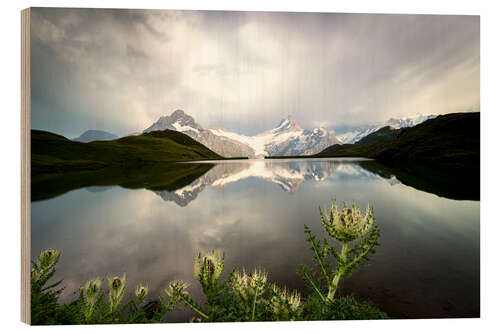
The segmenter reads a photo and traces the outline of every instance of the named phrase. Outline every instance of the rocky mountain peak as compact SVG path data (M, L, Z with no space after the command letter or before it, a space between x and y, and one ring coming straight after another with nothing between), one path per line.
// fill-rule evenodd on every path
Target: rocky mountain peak
M294 118L290 115L286 118L281 120L279 124L276 128L272 130L275 133L292 132L299 131L303 131L303 130Z
M181 117L186 115L186 114L183 110L179 109L175 110L171 115L171 117Z
M196 123L193 117L192 117L187 114L182 110L178 109L169 116L168 115L160 117L157 121L144 131L144 133L157 130L166 130L164 129L179 130L187 126L188 127L194 130L200 130L201 126Z
M173 123L177 122L182 125L188 125L193 127L197 127L194 118L187 114L182 110L176 110L169 117L171 122Z

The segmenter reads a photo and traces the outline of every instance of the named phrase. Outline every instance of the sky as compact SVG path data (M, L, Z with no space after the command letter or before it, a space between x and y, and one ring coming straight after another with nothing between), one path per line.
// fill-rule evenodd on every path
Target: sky
M72 138L89 129L104 130L121 136L144 130L160 117L182 109L204 127L219 126L251 136L276 126L282 118L292 115L304 129L319 126L334 128L383 122L390 118L420 114L443 114L453 112L478 111L480 107L480 16L253 12L33 8L31 14L31 128L46 130Z

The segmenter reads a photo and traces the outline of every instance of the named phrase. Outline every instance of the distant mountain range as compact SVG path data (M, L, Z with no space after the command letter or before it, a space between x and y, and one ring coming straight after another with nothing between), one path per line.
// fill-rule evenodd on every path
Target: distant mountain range
M437 115L418 115L399 118L391 118L383 124L373 124L364 126L344 128L334 132L322 127L317 127L310 130L303 129L292 116L282 119L276 127L253 136L249 136L234 132L219 126L205 128L195 121L193 117L181 110L176 110L170 115L163 116L141 133L148 133L153 131L172 130L184 133L220 155L226 157L239 157L260 158L272 156L295 156L314 155L333 145L355 143L387 126L396 129L411 127L433 118ZM88 130L79 137L72 140L81 142L104 141L116 139L116 135L104 131ZM138 132L131 135L138 135Z
M420 114L412 116L397 118L391 118L383 124L371 124L363 126L354 127L346 129L345 128L337 131L335 131L335 135L342 143L346 144L350 144L355 143L370 134L375 132L384 127L389 126L396 129L410 127L417 125L429 119L432 119L436 117L436 115L423 115Z
M315 128L311 130L305 130L299 126L295 119L290 116L280 122L277 127L253 136L249 136L230 131L222 127L218 127L204 128L193 120L195 119L181 110L177 110L169 116L164 116L145 130L144 133L155 130L162 130L167 129L176 130L185 133L214 151L225 157L254 157L277 156L308 155L317 153L329 146L337 143L341 143L336 137L327 130L323 128Z
M73 141L84 142L86 143L94 141L107 141L112 140L118 138L118 136L114 134L105 131L97 130L87 130L78 137L73 139Z

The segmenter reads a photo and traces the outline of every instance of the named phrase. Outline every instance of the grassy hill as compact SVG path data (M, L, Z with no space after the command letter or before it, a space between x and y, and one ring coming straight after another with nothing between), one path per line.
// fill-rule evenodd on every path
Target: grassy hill
M170 162L218 159L224 158L183 133L169 130L152 132L136 136L130 136L109 141L97 141L86 143L72 141L62 136L49 132L37 130L31 130L31 161L32 175L51 173L73 172L89 170L97 170L109 167L135 167Z
M368 135L364 137L357 142L356 141L357 144L362 143L379 142L388 141L393 139L399 135L403 129L396 129L390 126L386 126L381 128L375 132Z
M457 113L438 116L413 127L394 131L384 128L374 133L370 137L355 144L341 145L332 145L313 157L366 157L375 159L391 165L396 165L417 163L457 170L463 168L479 170L480 160L480 113Z

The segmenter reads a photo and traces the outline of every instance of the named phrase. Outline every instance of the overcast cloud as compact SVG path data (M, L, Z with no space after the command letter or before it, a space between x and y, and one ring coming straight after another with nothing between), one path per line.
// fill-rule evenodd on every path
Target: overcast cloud
M399 15L185 11L113 10L34 8L32 12L31 44L32 106L32 128L48 130L70 137L78 136L87 129L99 129L122 135L143 130L163 115L182 108L204 126L221 125L232 130L253 134L272 127L289 114L294 116L303 127L356 125L384 121L393 116L479 110L479 16Z

